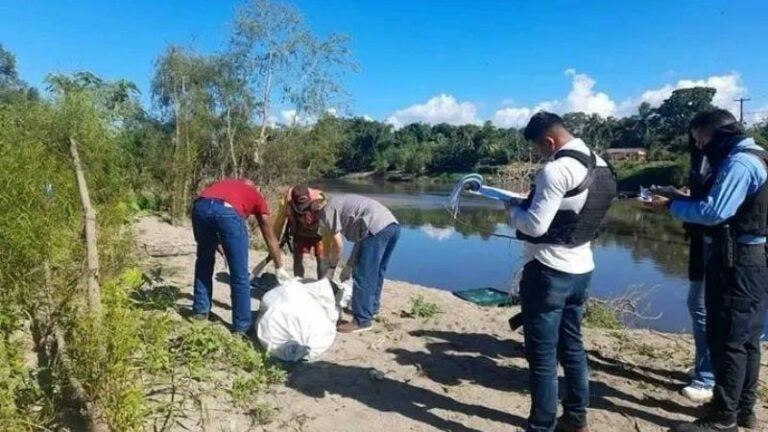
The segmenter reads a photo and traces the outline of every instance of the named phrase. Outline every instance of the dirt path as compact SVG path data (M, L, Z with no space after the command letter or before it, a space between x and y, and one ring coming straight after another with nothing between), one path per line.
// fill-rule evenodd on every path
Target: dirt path
M335 344L319 361L292 366L285 385L274 388L266 397L266 402L277 409L274 421L264 426L249 426L219 404L205 430L308 431L458 431L465 432L522 430L529 407L526 360L522 357L522 335L510 332L506 320L518 310L514 308L481 308L460 300L449 293L401 282L387 281L384 288L381 317L371 332L354 335L338 335ZM692 354L692 342L688 336L665 334L638 330L615 332L586 330L585 339L590 353L591 379L591 407L589 415L591 430L597 432L662 431L697 414L697 407L679 395ZM190 307L194 260L194 242L189 228L172 227L153 217L140 219L136 226L140 251L180 256L147 257L146 265L161 266L169 272L168 280L182 288L183 298L179 305L181 309ZM410 310L411 299L418 295L439 306L445 312L430 321L402 317L400 312ZM214 312L225 324L231 320L228 284L217 281L214 288ZM757 411L763 425L768 424L768 407L764 398ZM254 266L265 254L253 250L250 258ZM762 370L763 382L768 378L768 366ZM217 262L217 272L225 272L223 264ZM768 357L768 348L764 347L764 366ZM258 300L254 300L252 310L258 310Z

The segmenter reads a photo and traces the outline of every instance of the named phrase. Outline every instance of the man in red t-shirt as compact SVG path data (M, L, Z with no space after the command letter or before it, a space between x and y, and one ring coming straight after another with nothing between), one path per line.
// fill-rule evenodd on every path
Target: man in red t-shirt
M221 245L228 263L232 296L232 328L235 333L244 334L250 331L252 325L250 293L248 251L249 247L247 219L250 215L255 217L276 267L276 273L279 281L283 282L291 278L282 267L282 254L270 223L268 204L256 186L250 180L225 179L212 184L201 192L194 204L192 215L192 222L194 234L197 244L197 257L195 267L193 314L196 319L207 319L211 306L213 272L217 245Z

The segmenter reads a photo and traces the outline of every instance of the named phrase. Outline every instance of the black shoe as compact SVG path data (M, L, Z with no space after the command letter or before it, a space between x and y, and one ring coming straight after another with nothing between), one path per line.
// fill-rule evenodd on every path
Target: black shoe
M744 412L739 414L737 419L737 423L740 427L748 429L757 429L758 425L757 418L753 410L752 411Z
M739 432L738 424L734 421L726 422L708 417L703 418L695 421L696 422L682 424L673 430L676 432Z
M194 321L207 321L208 319L208 315L206 314L193 314L190 318Z

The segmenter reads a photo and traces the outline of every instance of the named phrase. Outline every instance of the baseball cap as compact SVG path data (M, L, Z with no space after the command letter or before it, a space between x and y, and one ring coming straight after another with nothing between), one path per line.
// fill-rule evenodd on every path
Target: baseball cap
M292 188L291 195L291 202L293 207L295 211L299 213L303 213L307 211L310 207L312 203L310 196L309 188L304 185L299 185Z

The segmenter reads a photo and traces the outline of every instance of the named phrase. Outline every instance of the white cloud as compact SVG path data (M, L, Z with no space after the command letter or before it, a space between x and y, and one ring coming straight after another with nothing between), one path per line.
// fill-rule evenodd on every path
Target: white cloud
M373 121L373 118L370 116L366 114L363 114L362 117L365 121L369 121L369 122Z
M596 81L589 76L583 73L578 73L573 69L567 69L564 74L572 78L572 83L571 90L567 97L567 112L583 112L589 114L595 113L606 118L614 113L616 106L615 102L605 93L601 92L595 93L594 88Z
M329 108L327 109L326 110L326 114L327 114L333 117L338 117L338 113L336 109L334 108Z
M446 123L456 125L460 125L481 122L477 116L477 108L472 102L459 102L452 95L444 94L440 94L428 100L426 103L413 105L407 108L397 111L388 118L387 122L398 128L411 123L420 122L430 124Z
M749 116L745 116L745 121L746 121L752 124L768 122L768 105L767 105L760 108Z
M626 116L634 114L639 106L645 101L653 107L658 107L666 99L671 95L674 90L696 87L710 87L716 90L712 103L717 106L726 109L736 114L739 108L737 103L733 99L746 95L746 90L738 73L734 72L724 75L717 75L695 80L688 79L680 80L675 84L667 84L661 87L644 91L638 98L631 98L621 103L619 108L616 113L621 116Z
M520 108L508 107L499 110L495 112L491 120L493 124L499 127L508 128L512 127L517 128L524 127L535 111L529 108L524 107Z
M286 126L296 126L294 125L306 126L311 125L317 122L317 117L313 116L304 116L298 115L296 109L285 109L280 112L282 121L280 122ZM329 115L336 116L336 111L332 108L326 111Z
M716 92L712 104L738 113L738 103L732 99L748 95L739 73L735 72L696 79L683 79L641 92L638 96L628 98L618 103L607 93L596 90L597 81L586 73L580 73L573 69L568 69L563 72L571 81L570 90L564 98L540 102L534 105L520 106L515 104L514 99L509 98L502 100L502 107L490 115L490 119L497 127L523 127L534 113L544 110L560 113L578 111L590 114L594 113L604 117L613 116L622 117L635 114L642 103L647 102L653 107L657 107L672 94L674 90L701 86L714 88ZM388 117L386 121L398 128L411 123L420 122L430 124L447 123L455 125L482 123L482 119L478 114L477 105L469 101L459 101L452 95L443 93L433 97L424 103L414 105L397 111ZM749 117L748 121L765 120L765 113L758 113Z
M701 86L714 88L716 92L713 98L713 104L737 113L739 104L732 100L747 94L739 74L735 72L729 74L712 76L700 79L686 79L642 92L639 97L629 98L618 104L606 93L595 91L596 80L584 73L578 73L573 69L567 69L564 74L571 78L571 88L564 101L557 100L542 102L533 107L505 107L496 111L491 118L494 124L501 127L523 127L533 114L541 109L561 113L576 111L599 114L604 117L611 116L628 116L636 113L641 103L646 102L653 107L657 107L672 94L674 90Z
M430 238L437 241L443 241L448 239L452 237L455 232L455 228L439 228L435 227L430 224L427 224L420 227L420 230L426 234Z
M284 123L288 125L292 125L300 120L296 110L294 109L290 109L286 110L282 110L281 113L282 118Z
M522 107L519 108L511 107L501 109L495 112L491 120L493 124L499 127L508 128L513 127L517 128L524 127L527 123L532 115L541 110L553 111L559 101L548 101L547 102L543 102L532 108Z
M571 88L564 101L554 100L541 102L533 107L505 107L495 112L491 119L494 124L501 127L523 127L534 113L543 110L561 113L573 111L579 111L587 113L596 113L604 117L612 115L616 108L616 104L606 93L594 91L596 81L588 75L583 73L578 73L573 69L567 69L564 74L571 78Z

